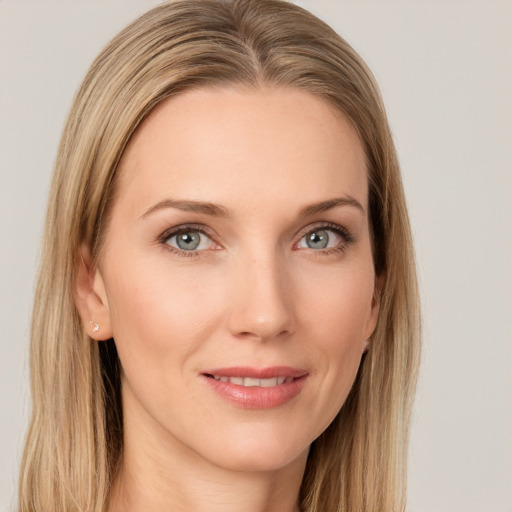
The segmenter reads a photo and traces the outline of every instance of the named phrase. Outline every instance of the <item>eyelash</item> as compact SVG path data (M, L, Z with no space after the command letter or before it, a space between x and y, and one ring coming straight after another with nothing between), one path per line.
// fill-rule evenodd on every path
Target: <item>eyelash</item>
M296 246L305 236L321 230L331 231L341 237L342 241L334 247L320 250L312 250L313 253L318 256L328 256L330 255L344 252L355 240L351 233L345 228L337 224L326 222L322 222L317 224L311 225L300 232L299 239L299 242L293 245Z
M161 244L169 251L183 257L193 257L198 256L201 251L196 251L192 250L188 251L183 250L173 247L167 243L169 239L183 232L193 231L203 234L216 243L214 234L203 225L199 224L185 224L183 225L177 226L167 230L159 236L158 241Z
M337 246L328 249L312 250L313 253L320 256L328 256L337 253L343 253L355 240L347 229L339 225L327 222L323 222L307 227L299 233L299 241L294 244L295 250L303 250L295 247L306 236L315 232L323 230L332 231L343 239ZM169 239L177 235L182 232L192 231L202 233L217 244L214 233L203 225L199 224L184 224L167 230L158 237L158 242L168 250L182 257L198 257L203 250L192 250L188 251L175 248L168 244Z

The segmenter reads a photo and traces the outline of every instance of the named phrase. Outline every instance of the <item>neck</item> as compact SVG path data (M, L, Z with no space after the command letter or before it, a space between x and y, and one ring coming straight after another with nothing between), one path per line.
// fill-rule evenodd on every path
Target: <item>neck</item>
M175 439L164 434L155 436L154 430L149 434L144 425L140 423L125 410L124 443L121 467L110 493L108 512L145 512L150 509L165 512L240 512L299 512L298 497L307 458L307 451L285 467L266 471L242 471L221 467L203 458Z
M300 512L297 500L300 485L291 485L289 480L284 480L271 474L217 474L212 478L195 470L192 477L189 471L183 471L178 478L175 472L167 479L164 474L149 477L150 473L141 474L124 467L115 483L108 512L140 512L150 510L158 510L164 512L188 512L192 511L211 512L227 512L244 510L244 512Z

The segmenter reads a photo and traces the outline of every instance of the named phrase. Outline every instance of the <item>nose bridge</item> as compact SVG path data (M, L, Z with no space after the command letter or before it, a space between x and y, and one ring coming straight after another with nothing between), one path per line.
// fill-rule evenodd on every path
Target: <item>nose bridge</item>
M236 281L233 292L232 309L230 316L230 330L235 336L251 337L263 340L289 334L293 329L293 309L287 273L277 251L267 248L240 258L237 267Z

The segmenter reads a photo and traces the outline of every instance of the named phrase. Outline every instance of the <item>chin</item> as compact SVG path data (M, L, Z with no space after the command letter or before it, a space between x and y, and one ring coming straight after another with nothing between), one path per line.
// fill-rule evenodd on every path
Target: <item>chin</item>
M301 451L288 452L277 448L273 450L268 449L247 451L248 450L241 450L237 452L233 448L215 458L215 464L228 470L232 471L248 473L265 472L271 472L278 471L290 466L304 462L307 458L309 451L309 446Z
M309 451L310 441L299 438L293 439L288 429L283 436L283 432L274 432L262 426L258 429L249 429L245 432L238 432L233 435L227 435L225 440L218 439L210 443L207 450L208 454L203 451L203 456L211 461L214 465L234 471L247 472L263 472L276 471L299 462L305 462Z

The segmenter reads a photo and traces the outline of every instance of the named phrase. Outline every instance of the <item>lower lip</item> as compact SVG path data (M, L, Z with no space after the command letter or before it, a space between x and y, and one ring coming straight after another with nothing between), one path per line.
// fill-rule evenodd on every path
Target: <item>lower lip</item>
M242 408L251 409L269 409L281 406L292 400L299 394L306 382L307 375L297 378L292 381L271 387L262 387L258 386L248 387L220 381L202 374L203 378L210 387L222 397Z

